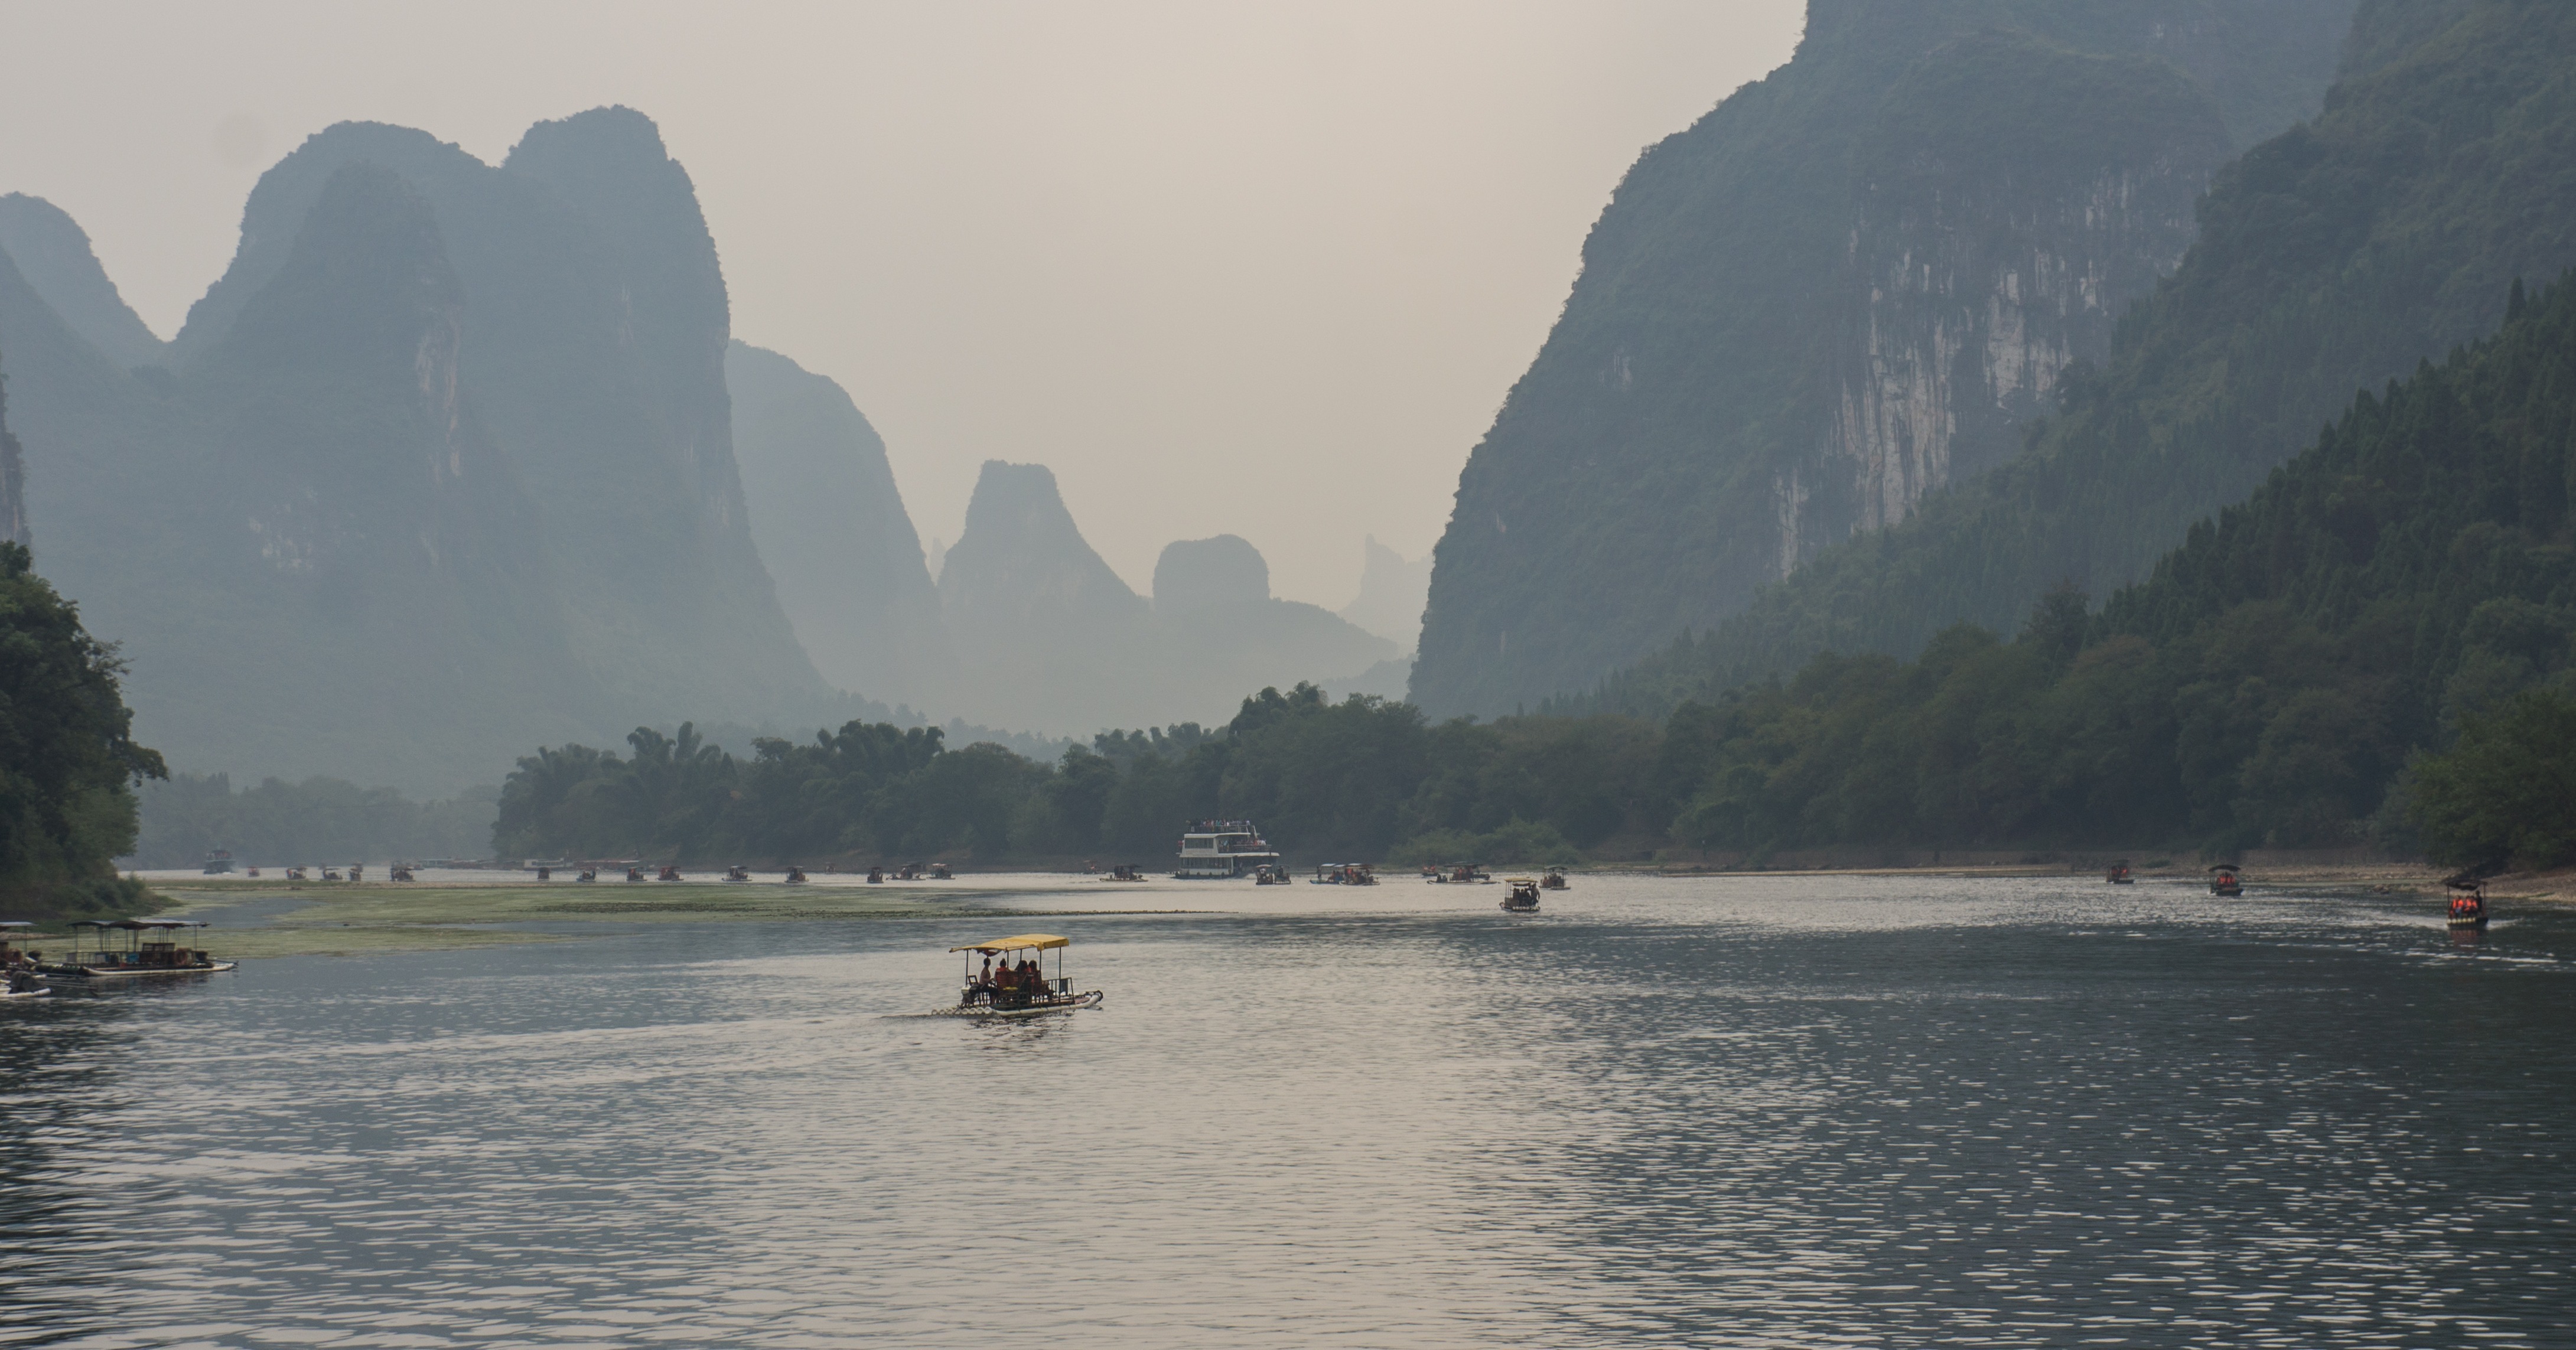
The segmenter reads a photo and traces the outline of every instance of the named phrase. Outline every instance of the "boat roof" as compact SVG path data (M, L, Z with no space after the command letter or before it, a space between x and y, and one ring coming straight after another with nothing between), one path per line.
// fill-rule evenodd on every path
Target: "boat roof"
M980 943L949 948L952 953L966 951L993 953L1031 949L1044 950L1069 946L1070 939L1063 936L1043 934L1022 934Z
M76 920L69 926L127 930L158 929L170 929L207 926L201 921L175 920L150 920L124 919L113 921L89 920Z
M1523 884L1525 883L1534 884L1536 879L1529 877L1510 877L1506 879L1507 884Z
M2222 871L2229 872L2234 872L2242 870L2235 864L2221 864L2210 867L2207 871L2218 872Z
M33 928L38 925L30 921L0 921L0 929L20 929Z

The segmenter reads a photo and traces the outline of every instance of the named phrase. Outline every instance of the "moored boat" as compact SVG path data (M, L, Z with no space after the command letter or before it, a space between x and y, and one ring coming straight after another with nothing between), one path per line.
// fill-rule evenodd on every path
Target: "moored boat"
M52 979L85 982L200 974L233 970L238 963L216 960L200 946L204 922L183 920L129 919L112 921L82 920L71 923L73 951L61 961L38 964L38 972ZM109 939L112 932L125 934L121 947ZM83 938L94 937L95 945L85 950ZM186 946L179 941L183 934L189 939Z
M1031 933L953 947L950 954L967 953L966 978L957 1004L936 1011L940 1015L1017 1019L1098 1006L1106 999L1103 990L1076 992L1063 972L1064 953L1071 939L1057 935ZM1051 977L1045 973L1045 954L1056 952L1056 973ZM980 971L975 963L979 954L983 959Z
M26 999L46 996L52 991L44 976L35 969L35 953L20 950L16 943L36 926L29 921L0 921L0 999Z
M1507 893L1499 905L1502 910L1514 912L1534 912L1540 907L1539 881L1533 878L1517 877L1507 879Z

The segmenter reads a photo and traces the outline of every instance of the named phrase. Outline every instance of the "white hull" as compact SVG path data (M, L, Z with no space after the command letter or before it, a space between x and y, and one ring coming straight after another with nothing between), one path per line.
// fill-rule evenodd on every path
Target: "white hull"
M168 968L56 967L44 971L49 978L79 981L106 981L158 977L171 977L223 972L235 969L237 962L219 961L200 966Z
M0 990L0 1000L37 998L47 996L53 991L49 988L43 986L28 990L18 991Z

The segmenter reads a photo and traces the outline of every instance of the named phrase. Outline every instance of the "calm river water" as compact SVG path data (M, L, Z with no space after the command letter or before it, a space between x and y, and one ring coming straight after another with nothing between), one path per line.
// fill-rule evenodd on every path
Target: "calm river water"
M275 960L195 983L0 1007L0 1343L37 1345L620 1346L1185 1346L2576 1345L2576 914L2515 910L2474 950L2453 950L2432 900L2275 894L2234 912L2182 885L1902 878L1582 879L1533 918L1498 913L1498 888L1156 886L995 902L1035 909L1199 906L1229 913L611 928L585 940L469 953ZM1031 926L1072 935L1076 985L1109 991L1102 1010L1013 1026L905 1016L953 997L952 944Z

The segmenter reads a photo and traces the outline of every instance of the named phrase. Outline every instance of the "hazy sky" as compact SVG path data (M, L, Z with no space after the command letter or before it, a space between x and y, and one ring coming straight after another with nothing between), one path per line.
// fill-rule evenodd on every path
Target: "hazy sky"
M735 333L839 379L882 431L917 528L954 542L979 462L994 457L1052 465L1086 537L1141 591L1165 542L1233 531L1264 550L1279 594L1338 607L1355 590L1364 533L1418 556L1446 523L1458 469L1565 299L1585 231L1638 151L1786 59L1801 27L1802 0L1444 0L1266 5L1182 2L725 5L665 3L28 3L0 0L0 187L50 198L82 222L130 303L166 338L232 255L243 201L258 174L315 129L349 118L417 125L496 163L530 122L612 102L645 110L696 181L731 287Z

